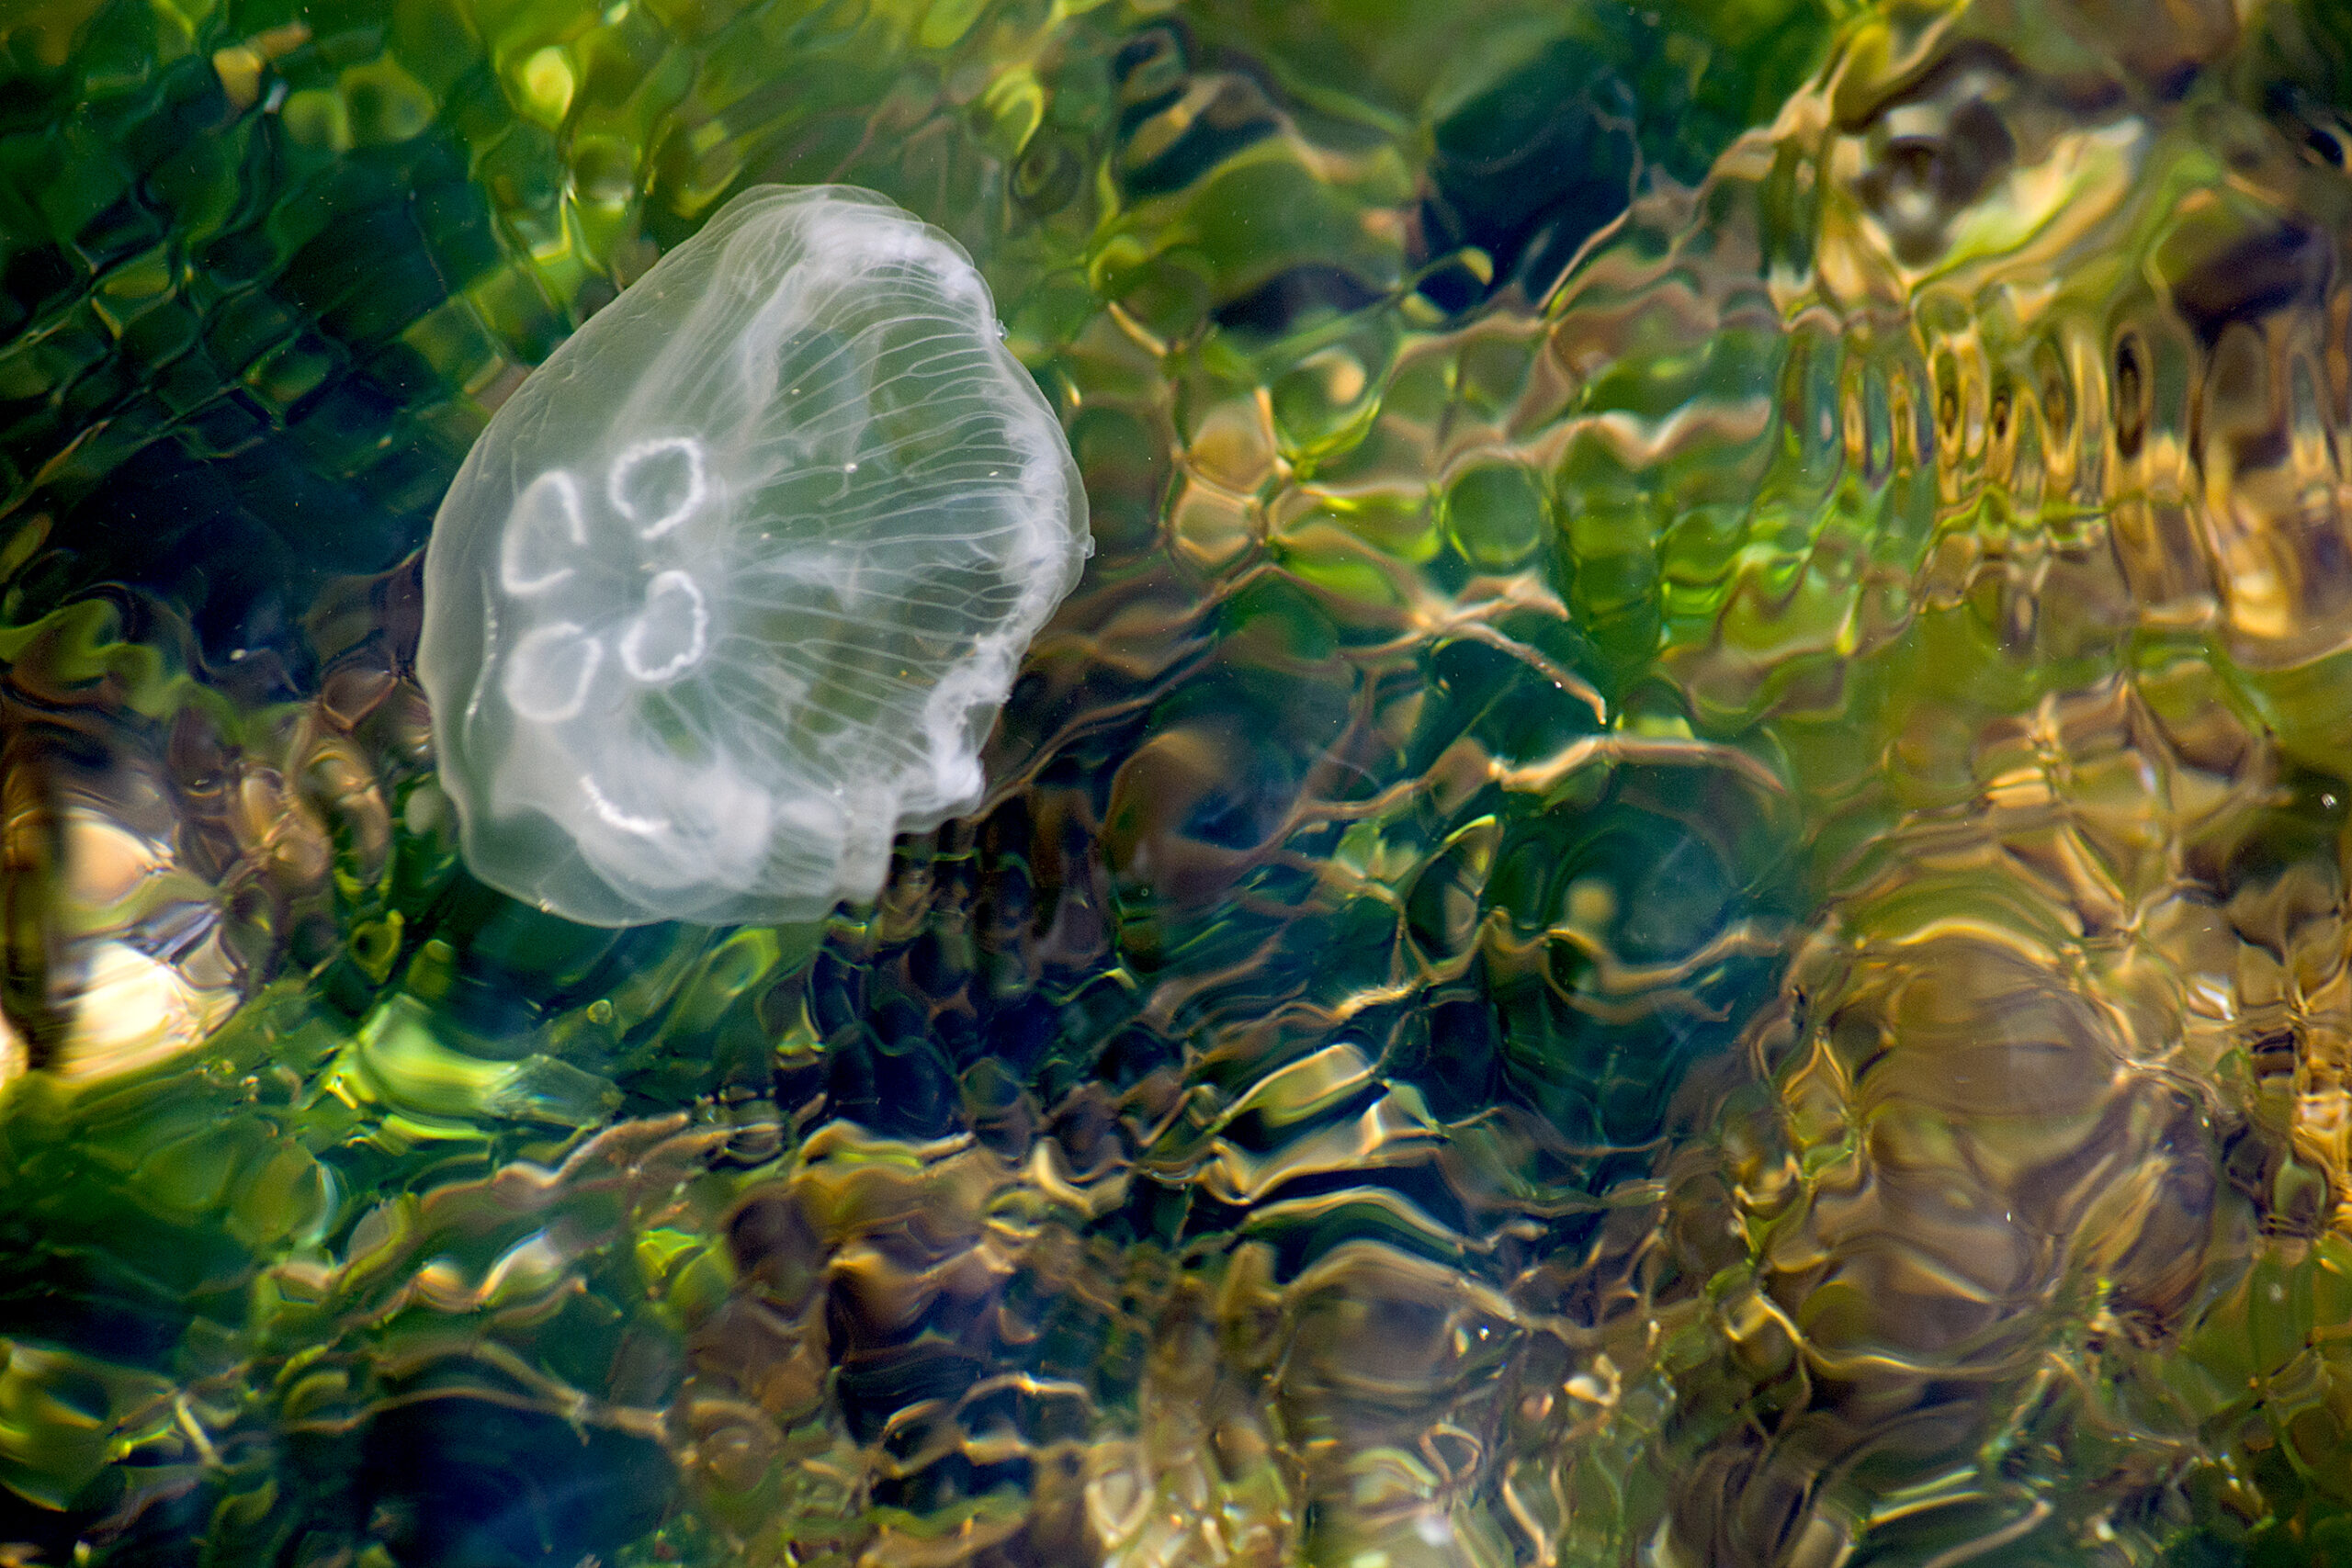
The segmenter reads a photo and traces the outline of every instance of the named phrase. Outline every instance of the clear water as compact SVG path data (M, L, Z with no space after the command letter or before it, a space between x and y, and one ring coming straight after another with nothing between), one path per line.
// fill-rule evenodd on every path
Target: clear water
M25 0L0 9L0 1561L44 1563L1046 1565L2321 1564L2352 1561L2352 977L2346 929L2352 21L2333 0L1822 5L717 4ZM464 450L534 363L746 183L856 182L952 231L978 261L1084 468L1098 549L1015 689L977 815L901 845L882 900L803 927L588 931L500 897L461 870L413 668L424 530Z

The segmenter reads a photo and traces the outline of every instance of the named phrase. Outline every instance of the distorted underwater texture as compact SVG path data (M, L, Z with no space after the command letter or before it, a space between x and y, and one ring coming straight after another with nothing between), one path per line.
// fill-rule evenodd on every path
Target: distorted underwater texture
M2352 10L2337 0L6 0L0 49L0 1563L49 1565L1487 1568L2301 1568L2352 1561ZM899 840L879 900L798 926L585 928L468 876L414 671L425 530L469 445L534 366L741 188L766 182L864 186L952 235L975 260L1080 465L1095 544L1081 583L1028 649L971 815Z

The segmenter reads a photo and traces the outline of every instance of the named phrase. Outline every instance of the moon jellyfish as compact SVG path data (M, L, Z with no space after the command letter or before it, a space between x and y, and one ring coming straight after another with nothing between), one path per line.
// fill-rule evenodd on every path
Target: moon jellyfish
M984 788L978 752L1031 639L1076 581L1090 547L1079 474L1051 407L1003 344L987 286L955 242L868 191L769 186L745 192L564 344L498 412L463 465L436 517L427 553L420 675L432 703L443 783L458 808L467 864L484 882L573 920L607 926L672 919L710 923L803 918L879 890L893 837L968 810Z

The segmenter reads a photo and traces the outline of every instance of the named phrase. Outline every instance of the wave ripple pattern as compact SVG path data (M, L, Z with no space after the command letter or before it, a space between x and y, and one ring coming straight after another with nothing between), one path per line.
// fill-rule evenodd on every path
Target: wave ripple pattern
M619 6L49 0L0 19L0 785L6 863L0 1001L0 1544L26 1562L1471 1568L2330 1564L2352 1554L2352 21L2328 0L1424 6L634 0ZM971 812L894 840L878 899L783 925L594 929L555 919L466 876L416 667L424 530L466 449L535 366L747 186L869 186L970 254L1082 470L1095 552L1014 679ZM717 627L652 574L637 666L661 673ZM558 713L575 693L552 656L508 694ZM517 550L521 590L564 568Z

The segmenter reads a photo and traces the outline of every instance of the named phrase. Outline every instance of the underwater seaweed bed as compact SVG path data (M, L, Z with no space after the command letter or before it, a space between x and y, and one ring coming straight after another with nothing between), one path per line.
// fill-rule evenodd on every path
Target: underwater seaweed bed
M2352 12L2334 0L1660 1L1212 0L18 0L0 16L0 1562L28 1563L1020 1565L2298 1565L2352 1562ZM899 840L880 897L799 925L588 929L500 896L465 873L415 668L426 530L469 446L535 365L748 185L865 186L952 235L976 261L1082 470L1095 551L1012 688L973 813Z

